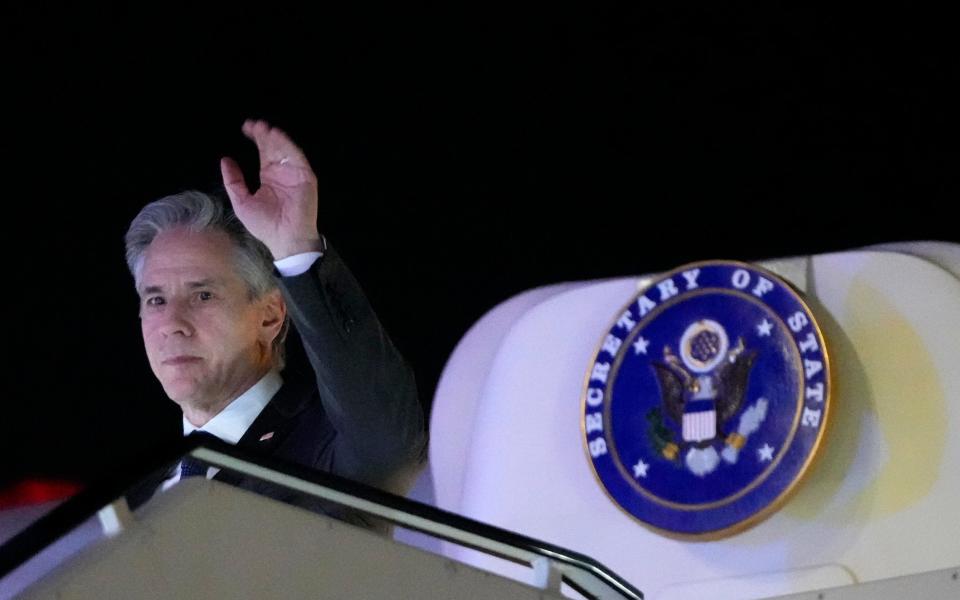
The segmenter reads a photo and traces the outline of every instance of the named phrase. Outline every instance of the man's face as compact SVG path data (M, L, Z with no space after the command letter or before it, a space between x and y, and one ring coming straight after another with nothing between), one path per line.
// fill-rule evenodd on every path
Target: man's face
M270 367L270 342L279 330L278 318L282 324L283 310L279 294L268 294L262 299L251 302L245 282L236 274L233 245L226 233L213 231L195 232L180 228L159 233L146 250L139 289L142 332L150 367L171 399L181 405L187 415L192 410L218 411L262 377Z

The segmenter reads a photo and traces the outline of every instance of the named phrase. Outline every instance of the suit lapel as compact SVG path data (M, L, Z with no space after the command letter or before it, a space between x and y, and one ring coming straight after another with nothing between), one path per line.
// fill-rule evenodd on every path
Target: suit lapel
M238 442L237 447L256 455L269 456L274 455L297 422L296 418L310 403L312 381L301 373L288 369L283 372L284 383L247 430ZM244 478L241 474L221 470L214 478L219 481L236 484Z

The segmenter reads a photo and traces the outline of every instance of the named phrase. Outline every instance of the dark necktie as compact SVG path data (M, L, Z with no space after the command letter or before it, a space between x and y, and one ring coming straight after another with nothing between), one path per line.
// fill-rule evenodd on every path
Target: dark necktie
M209 467L207 464L189 455L183 458L180 465L180 475L181 479L194 476L205 476ZM186 436L191 439L195 439L199 438L206 439L218 439L214 435L204 431L196 430Z

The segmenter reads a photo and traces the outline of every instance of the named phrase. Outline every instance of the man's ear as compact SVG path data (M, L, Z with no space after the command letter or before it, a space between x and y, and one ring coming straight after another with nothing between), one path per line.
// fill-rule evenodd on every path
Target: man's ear
M268 346L279 335L283 326L287 311L285 301L279 289L275 289L266 293L259 301L261 305L261 319L260 324L261 338Z

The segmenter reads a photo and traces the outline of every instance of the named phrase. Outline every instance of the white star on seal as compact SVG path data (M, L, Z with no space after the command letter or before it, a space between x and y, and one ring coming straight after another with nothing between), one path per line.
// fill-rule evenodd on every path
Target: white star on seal
M764 319L757 327L758 335L762 337L768 336L770 335L773 324L766 319Z
M643 336L638 336L637 341L633 345L636 355L641 353L646 355L648 346L650 342L642 337Z
M774 449L769 444L765 443L762 447L757 450L758 458L761 462L765 462L772 461Z
M641 459L640 459L637 464L633 466L634 474L635 478L646 477L647 475L647 471L650 466Z

